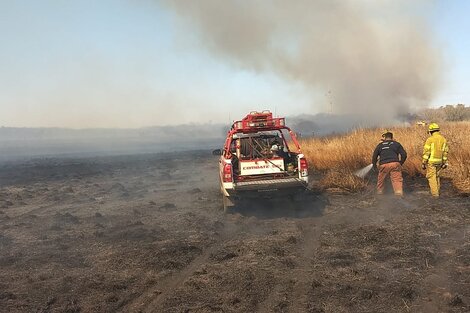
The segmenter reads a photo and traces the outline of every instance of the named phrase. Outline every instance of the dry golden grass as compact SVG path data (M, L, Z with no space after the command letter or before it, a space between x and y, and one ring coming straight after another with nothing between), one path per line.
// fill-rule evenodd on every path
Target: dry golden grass
M347 191L352 192L360 191L366 188L367 184L365 180L358 177L354 175L352 171L345 169L334 169L326 171L326 173L320 181L320 186L324 188L336 188Z
M383 129L358 129L348 134L325 138L314 138L301 140L302 149L314 170L319 170L328 173L322 182L325 187L337 187L349 190L358 190L363 188L356 178L351 177L355 171L371 163L371 159L373 151L380 140ZM442 176L450 179L457 190L464 193L470 193L470 122L449 122L440 124L442 134L447 138L450 149L449 156L449 168L442 171ZM428 135L425 127L416 125L417 126L397 127L389 128L394 134L394 138L402 144L408 154L408 158L404 165L404 172L411 176L424 175L424 171L421 169L422 151L424 143Z

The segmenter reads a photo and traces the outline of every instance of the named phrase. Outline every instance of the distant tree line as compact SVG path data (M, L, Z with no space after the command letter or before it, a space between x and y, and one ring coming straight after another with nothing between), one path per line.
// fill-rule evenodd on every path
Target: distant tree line
M428 108L424 110L417 114L417 118L426 121L442 122L443 121L466 121L470 120L470 107L468 107L463 104L459 104L455 105L450 105L442 106L438 108Z

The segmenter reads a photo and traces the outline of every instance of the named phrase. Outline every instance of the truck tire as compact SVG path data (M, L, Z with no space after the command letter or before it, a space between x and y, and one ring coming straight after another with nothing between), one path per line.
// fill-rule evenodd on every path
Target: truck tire
M224 212L227 213L232 213L234 208L235 204L232 198L225 195L223 195L223 204Z

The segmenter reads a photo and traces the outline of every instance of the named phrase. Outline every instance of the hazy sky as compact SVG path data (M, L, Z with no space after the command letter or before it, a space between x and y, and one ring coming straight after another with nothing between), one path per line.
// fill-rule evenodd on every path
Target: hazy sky
M303 113L316 113L330 110L325 87L313 88L295 79L287 79L280 71L254 70L219 56L206 47L212 43L206 38L201 40L201 32L194 28L196 24L187 23L179 10L172 7L172 1L130 0L71 1L47 0L38 1L0 0L0 125L24 127L136 127L184 123L227 122L255 109L271 109L279 114L292 115ZM470 62L468 56L470 45L470 20L466 17L470 11L470 1L431 1L420 10L422 1L417 1L412 13L426 20L431 45L442 58L444 64L440 69L441 82L429 101L433 106L451 103L470 103ZM371 0L360 0L366 4Z

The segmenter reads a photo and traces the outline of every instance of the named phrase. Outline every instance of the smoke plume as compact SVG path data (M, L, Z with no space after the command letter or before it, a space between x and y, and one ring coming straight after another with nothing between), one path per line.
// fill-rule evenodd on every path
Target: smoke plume
M173 0L164 3L176 13L185 27L181 27L186 33L195 29L204 47L217 57L242 68L264 73L272 73L290 82L301 82L312 94L312 105L323 111L330 111L330 105L334 113L363 115L370 120L392 120L395 116L413 111L427 105L435 94L438 83L440 58L430 39L426 18L427 5L414 1L325 0L269 1L235 1L201 0L195 1Z

